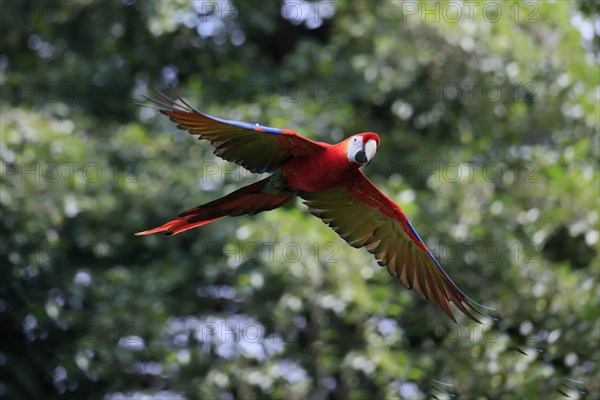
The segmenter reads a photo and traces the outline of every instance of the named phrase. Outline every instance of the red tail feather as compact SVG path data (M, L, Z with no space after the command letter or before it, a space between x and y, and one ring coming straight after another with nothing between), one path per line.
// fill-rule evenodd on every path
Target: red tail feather
M271 177L269 177L235 191L224 197L186 211L179 214L178 218L156 228L136 233L137 236L146 235L162 232L166 236L171 236L199 226L205 225L226 216L236 216L248 214L253 214L274 209L279 207L293 198L294 193L290 192L262 192Z
M163 234L166 236L171 236L199 226L205 225L219 219L223 217L217 217L217 218L190 223L187 219L179 219L173 220L159 227L153 229L135 233L136 237L137 236L147 235L162 232L166 232Z

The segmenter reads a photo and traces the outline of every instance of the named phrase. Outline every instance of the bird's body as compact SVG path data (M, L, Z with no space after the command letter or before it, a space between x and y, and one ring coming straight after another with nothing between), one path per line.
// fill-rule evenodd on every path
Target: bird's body
M348 160L347 149L350 138L335 145L332 145L320 142L315 142L321 146L321 150L314 153L296 157L290 160L281 166L281 171L285 175L290 186L295 190L299 192L318 192L337 187L343 186L354 178L362 165ZM379 143L379 137L375 134L370 132L368 133L362 133L363 137L371 138Z
M194 109L178 96L179 104L159 92L163 100L148 99L160 106L159 110L177 123L178 127L209 141L214 146L216 155L240 165L253 172L273 172L270 176L233 192L224 197L180 213L177 218L159 227L135 234L144 235L161 232L167 237L217 220L226 216L249 215L278 208L297 196L302 198L312 214L320 218L352 246L365 248L375 255L378 262L407 287L445 311L454 319L448 302L453 302L465 315L477 321L469 309L482 313L473 306L478 305L461 291L448 276L416 232L399 206L381 192L359 169L371 161L380 143L379 135L370 132L354 135L334 145L310 140L290 130L266 127L208 116Z

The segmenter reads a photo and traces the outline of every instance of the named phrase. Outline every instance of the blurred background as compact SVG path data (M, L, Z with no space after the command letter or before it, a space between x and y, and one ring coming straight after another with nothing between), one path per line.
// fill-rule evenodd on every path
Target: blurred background
M213 399L515 398L600 398L599 251L599 15L596 1L515 2L309 1L91 1L64 2L2 1L0 36L1 141L0 292L0 398ZM217 116L294 130L315 140L336 142L356 132L375 131L383 143L365 173L401 207L455 282L472 298L495 309L496 322L487 319L479 326L459 316L457 323L391 278L366 251L351 248L319 220L309 215L300 201L258 216L226 219L172 238L132 236L135 232L160 225L186 209L212 200L260 178L214 157L209 143L198 142L153 110L132 104L156 88L166 90L171 84L196 108Z

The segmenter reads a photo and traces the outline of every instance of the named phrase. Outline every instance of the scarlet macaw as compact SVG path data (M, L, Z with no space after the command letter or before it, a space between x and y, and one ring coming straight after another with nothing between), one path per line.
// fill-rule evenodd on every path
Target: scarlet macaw
M157 105L159 111L170 118L180 128L211 142L215 155L239 165L255 173L274 172L266 178L237 190L221 198L180 213L177 218L159 227L136 233L137 236L163 232L164 236L171 236L215 221L225 216L251 215L280 207L298 195L302 198L312 214L320 218L353 247L366 249L374 255L379 265L386 266L390 274L400 280L404 286L443 310L455 321L449 302L453 303L468 317L479 322L469 309L485 316L476 306L488 308L477 303L464 294L450 278L419 236L399 206L379 190L363 173L360 168L372 160L380 143L379 135L372 132L356 134L334 145L313 141L298 134L294 131L223 119L199 112L175 93L180 104L158 91L163 100L143 96Z

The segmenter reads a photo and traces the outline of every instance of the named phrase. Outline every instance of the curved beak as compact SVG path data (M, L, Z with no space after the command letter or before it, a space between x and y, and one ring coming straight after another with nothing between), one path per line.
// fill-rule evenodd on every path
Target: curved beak
M367 166L373 158L376 152L377 147L377 143L373 140L368 140L363 146L362 150L357 153L355 157L356 161Z
M366 154L365 147L363 144L363 148L356 153L355 157L355 161L360 164L364 164L368 162L369 161Z

